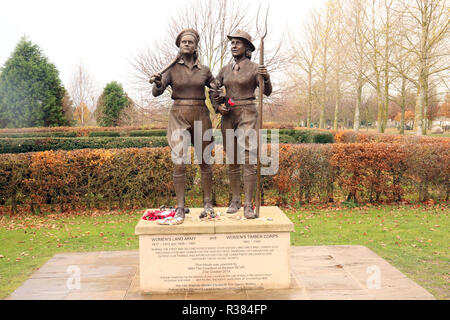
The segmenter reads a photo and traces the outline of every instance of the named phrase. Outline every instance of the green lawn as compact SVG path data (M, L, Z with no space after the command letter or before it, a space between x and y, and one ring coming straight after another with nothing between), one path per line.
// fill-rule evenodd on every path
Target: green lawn
M366 246L388 261L439 299L450 299L450 270L448 204L437 204L430 206L367 206L352 209L332 208L322 208L311 206L298 209L283 209L296 225L296 232L292 233L291 242L295 246L308 245L357 244ZM95 212L91 214L85 213L81 215L67 214L54 214L35 216L22 214L14 217L0 216L0 299L4 299L34 272L56 253L67 252L138 249L138 240L134 233L134 228L144 209L107 213Z

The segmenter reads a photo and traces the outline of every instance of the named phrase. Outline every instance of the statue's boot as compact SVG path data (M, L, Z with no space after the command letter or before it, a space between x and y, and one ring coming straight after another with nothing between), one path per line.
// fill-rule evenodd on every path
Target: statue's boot
M212 173L210 165L206 165L203 167L201 167L201 180L203 192L203 201L204 209L201 213L199 217L199 218L203 218L208 216L208 214L212 217L214 217L214 211L212 203Z
M180 224L184 222L185 216L185 211L183 207L177 207L175 215L174 214L173 220L176 222L173 224Z
M239 210L241 206L240 191L240 169L239 165L230 165L229 172L230 188L231 186L232 198L230 204L226 212L227 213L231 214L235 213Z
M252 174L250 175L244 176L244 191L245 195L244 210L244 216L248 219L252 219L257 218L256 212L253 210L252 199L253 201L253 196L256 184L256 174Z
M175 218L182 219L180 223L182 223L185 217L185 207L184 209L185 201L185 185L186 181L185 174L185 170L184 166L176 166L174 172L173 177L174 187L176 195L177 205L176 213L174 217Z
M226 213L230 214L234 214L235 213L239 210L241 205L239 200L236 201L232 200L229 205L228 209L227 209Z

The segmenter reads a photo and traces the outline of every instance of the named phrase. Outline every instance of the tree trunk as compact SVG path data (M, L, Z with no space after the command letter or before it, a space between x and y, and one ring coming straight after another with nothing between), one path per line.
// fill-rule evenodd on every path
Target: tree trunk
M379 76L377 74L377 89L376 87L377 95L377 132L382 133L384 132L384 129L382 125L383 121L383 107L381 93L381 85L379 80Z
M406 100L406 80L403 76L402 78L402 82L401 97L401 119L400 130L400 134L404 134L405 122L405 118Z
M323 59L323 63L322 68L323 66L322 81L322 102L320 115L319 124L319 128L324 128L325 126L325 114L324 116L326 106L327 98L327 74L328 70L327 65L327 45L325 42L324 46Z
M338 128L338 120L340 104L340 99L338 98L336 98L335 108L334 117L333 126L333 130L337 130Z
M422 117L424 121L424 124L422 128L422 134L425 135L427 134L428 119L427 115L428 111L428 88L428 72L425 70L428 68L425 68L423 84L423 90L424 94L423 101L423 113Z
M360 110L362 102L362 75L360 74L358 79L357 90L357 101L355 109L354 120L354 131L358 132L360 127Z
M385 66L386 70L385 71L384 95L383 112L383 120L382 129L383 133L385 132L387 125L388 116L389 112L388 113L389 103L389 73L387 69L388 67L386 62Z
M389 69L389 47L390 25L390 6L386 6L386 14L385 29L384 36L385 34L384 60L384 105L383 123L382 127L384 133L387 126L387 122L389 113Z
M312 105L312 71L311 69L308 73L308 95L307 100L308 98L307 115L307 128L310 128L311 121Z
M415 114L415 121L417 125L417 135L420 136L424 134L423 123L423 114L426 97L425 97L427 88L426 83L427 83L426 70L426 66L427 62L426 59L428 32L428 25L429 21L428 12L428 1L425 0L423 4L423 9L425 9L421 11L422 16L421 19L421 25L419 66L418 93L416 101Z
M339 74L340 66L340 60L338 56L337 68L336 75L336 97L335 108L333 126L333 130L337 130L338 128L338 122L340 103L340 78Z
M423 126L422 121L422 116L424 100L423 86L422 83L422 76L420 76L419 79L419 86L416 100L415 111L415 121L416 125L417 135L420 136L423 134L422 127Z

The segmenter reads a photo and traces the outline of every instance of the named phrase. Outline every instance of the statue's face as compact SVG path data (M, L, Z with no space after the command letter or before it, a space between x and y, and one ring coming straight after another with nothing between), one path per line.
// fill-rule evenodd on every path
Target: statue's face
M239 57L243 56L245 54L246 46L243 40L238 38L232 38L231 43L231 50L232 56L236 58Z
M197 46L195 39L192 35L187 34L187 35L182 36L180 43L180 48L183 54L193 54Z

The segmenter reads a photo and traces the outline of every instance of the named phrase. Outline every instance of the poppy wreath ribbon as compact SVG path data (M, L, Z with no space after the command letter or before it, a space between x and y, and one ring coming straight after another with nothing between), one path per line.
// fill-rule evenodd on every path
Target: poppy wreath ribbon
M170 217L174 217L176 212L176 210L175 209L167 210L155 210L147 209L142 217L143 220L153 221L155 220L164 219Z

